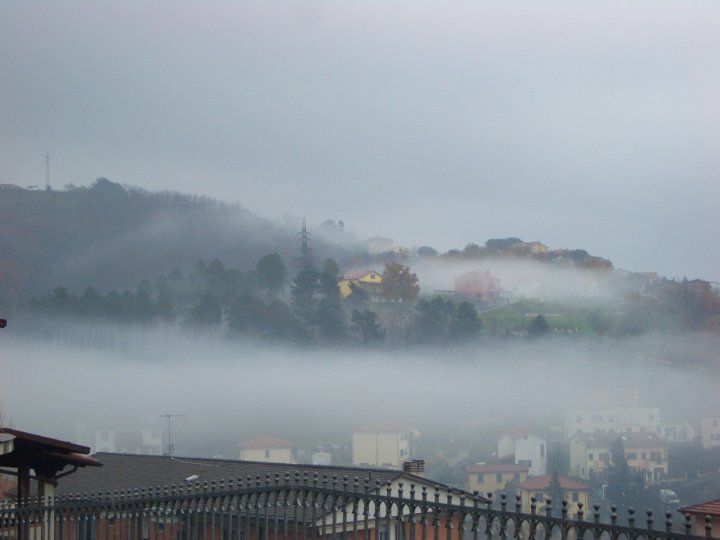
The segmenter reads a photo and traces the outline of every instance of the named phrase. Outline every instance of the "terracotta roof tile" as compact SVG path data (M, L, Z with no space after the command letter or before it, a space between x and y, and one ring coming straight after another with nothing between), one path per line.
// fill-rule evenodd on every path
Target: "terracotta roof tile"
M497 464L478 464L468 465L465 470L469 473L488 473L511 472L528 472L527 466L519 464L507 463L499 463Z
M538 491L548 489L550 486L552 478L549 474L545 476L534 477L518 484L518 488L530 491ZM585 490L589 489L587 485L577 480L564 476L559 476L559 483L563 489L578 490Z
M715 500L709 501L686 507L678 509L681 512L686 513L707 515L716 516L720 516L720 498Z
M268 436L262 436L249 440L240 442L239 445L242 448L290 448L294 445L291 442L281 439Z

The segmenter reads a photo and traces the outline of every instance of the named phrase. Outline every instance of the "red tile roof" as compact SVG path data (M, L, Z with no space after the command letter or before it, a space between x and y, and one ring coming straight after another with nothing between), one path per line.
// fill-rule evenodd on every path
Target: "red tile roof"
M383 273L379 272L376 272L372 270L363 269L361 270L354 270L348 271L343 274L343 278L349 280L354 280L362 278L368 274L373 273L380 275Z
M518 484L518 488L530 491L540 491L548 489L550 486L552 478L549 474L545 476L533 477ZM589 490L588 486L582 482L565 476L559 476L559 483L563 489L576 490Z
M240 442L239 445L242 448L289 448L293 446L291 442L281 439L268 436L263 436L246 441Z
M523 472L527 473L528 469L526 465L507 463L509 464L501 463L496 464L478 464L468 465L465 470L469 473L487 473L510 472Z
M715 500L709 501L686 507L678 509L681 512L686 513L707 515L716 516L720 516L720 498Z

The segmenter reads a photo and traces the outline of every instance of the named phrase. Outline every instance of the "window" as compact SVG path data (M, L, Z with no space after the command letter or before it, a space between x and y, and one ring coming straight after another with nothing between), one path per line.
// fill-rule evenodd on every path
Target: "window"
M626 460L637 460L637 453L635 452L627 452L625 458L626 456Z
M710 440L716 441L720 440L720 434L710 434Z
M484 474L482 473L477 473L477 482L480 483L484 483Z
M264 452L264 456L265 458L269 458L270 456L270 450L268 449L267 448Z
M502 473L496 473L496 481L497 483L501 483L503 479L502 477Z
M592 415L591 420L591 422L602 422L603 418L602 415Z
M646 454L647 453L643 452L641 454L641 459L645 460L646 458Z
M546 445L542 444L540 446L540 457L543 458L545 457L545 446Z
M524 465L529 469L532 467L532 460L519 460L517 464Z
M588 459L589 461L593 461L594 457L594 454L592 453L588 453Z
M378 540L388 540L388 531L386 527L380 528Z
M661 453L659 452L652 452L651 454L651 458L653 461L660 462L662 458L661 457Z
M579 492L575 491L573 491L572 494L572 501L575 502L579 502Z
M516 473L518 472L514 473L514 480L515 482L519 482L520 480L520 473Z
M599 460L607 465L609 462L609 454L607 453L599 453L598 458Z

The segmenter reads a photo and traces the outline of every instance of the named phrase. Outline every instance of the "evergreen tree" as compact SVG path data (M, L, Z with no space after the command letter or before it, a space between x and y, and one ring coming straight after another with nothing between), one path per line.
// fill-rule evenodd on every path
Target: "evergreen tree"
M322 297L317 305L314 321L324 338L329 341L336 341L342 338L345 333L345 316L340 301L340 293L338 285L340 278L338 265L331 259L325 259L323 266L323 270L319 277L318 285L319 291Z
M633 473L629 467L625 455L624 443L622 437L618 437L613 443L611 447L611 465L608 470L606 495L610 502L616 505L620 508L642 507L646 506L646 502L644 494L644 482L639 474Z
M260 258L256 265L255 272L258 286L265 290L270 295L281 293L283 291L287 277L287 271L284 263L280 255L275 252Z
M360 337L360 341L365 344L382 341L385 337L385 332L380 326L376 312L368 310L361 311L353 310L351 318L352 327L356 334Z
M293 310L298 318L306 324L312 324L317 302L315 296L318 286L318 281L319 275L317 271L311 268L305 268L298 271L292 284L291 289Z
M417 341L422 343L435 344L443 343L447 339L449 323L455 311L453 302L438 296L429 301L423 299L414 307L418 314L414 322L414 334Z
M189 312L186 321L192 325L208 326L222 323L222 304L219 298L207 291L199 301Z
M553 507L560 507L562 503L564 496L564 490L560 482L560 474L556 471L551 472L551 478L549 487L548 494L552 501Z
M464 301L455 309L449 327L449 334L452 338L459 339L469 339L477 336L482 327L482 323L478 316L475 306L469 302Z
M550 330L549 326L545 318L542 314L538 314L532 321L528 328L528 337L534 338L541 337L548 334Z

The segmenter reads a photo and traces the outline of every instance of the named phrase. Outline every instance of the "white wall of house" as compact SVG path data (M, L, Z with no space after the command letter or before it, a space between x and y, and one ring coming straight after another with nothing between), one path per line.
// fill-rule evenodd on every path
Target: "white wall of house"
M720 446L720 415L715 416L706 416L701 419L700 431L702 447L706 449Z
M514 463L524 465L528 467L528 474L531 476L541 476L547 474L547 444L545 439L532 434L514 434L501 436L498 440L498 459L505 459L510 456L514 456Z
M528 466L528 474L532 476L542 476L547 474L547 445L544 439L534 435L529 435L522 437L515 438L515 463Z
M268 462L277 463L293 463L292 449L288 448L240 448L240 459L248 461Z
M410 440L412 435L408 432L354 432L352 438L353 465L386 467L399 468L403 462L411 458L411 449Z
M565 417L566 434L568 439L577 433L589 433L602 432L607 433L631 431L635 432L650 431L661 434L660 410L656 407L652 408L634 408L613 407L609 408L581 409L567 411Z

